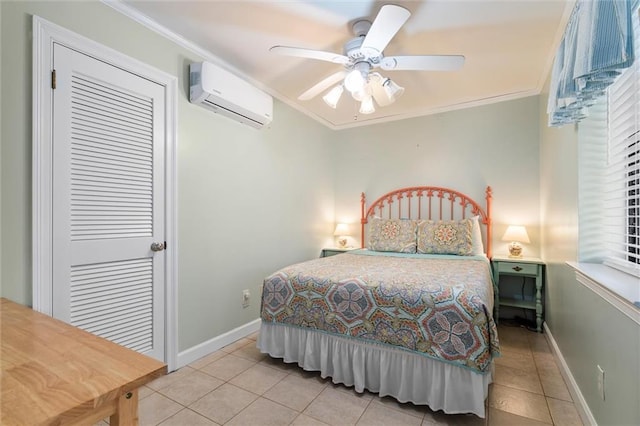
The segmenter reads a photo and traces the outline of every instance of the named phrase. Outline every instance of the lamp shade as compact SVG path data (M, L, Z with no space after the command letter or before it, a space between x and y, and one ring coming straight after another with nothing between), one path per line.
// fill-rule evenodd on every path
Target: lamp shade
M370 114L374 112L375 112L375 108L373 104L373 101L372 96L369 95L363 99L359 111L362 114Z
M526 230L524 226L509 225L505 233L502 238L503 241L513 242L530 243L529 237Z
M343 223L338 223L336 226L334 233L334 236L348 236L349 234L349 228L347 224Z
M404 89L388 78L382 83L382 85L385 92L390 102L394 102L398 98L404 93Z
M335 109L344 89L342 84L334 87L325 95L323 97L324 102L330 107Z
M344 84L345 88L351 92L357 91L362 89L366 82L365 78L362 73L359 69L354 69L345 77Z

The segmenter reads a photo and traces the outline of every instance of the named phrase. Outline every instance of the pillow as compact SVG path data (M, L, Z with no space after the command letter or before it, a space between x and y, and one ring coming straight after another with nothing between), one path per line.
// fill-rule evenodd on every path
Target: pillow
M369 233L370 233L368 249L377 251L409 253L416 253L416 233L417 221L413 220L391 219L387 219L373 218L370 223Z
M471 255L473 246L472 241L472 219L465 219L457 221L421 221L417 227L417 253L434 254Z
M479 221L479 217L477 215L471 218L472 224L472 235L471 233L472 241L472 248L471 255L485 255L482 236L482 233Z

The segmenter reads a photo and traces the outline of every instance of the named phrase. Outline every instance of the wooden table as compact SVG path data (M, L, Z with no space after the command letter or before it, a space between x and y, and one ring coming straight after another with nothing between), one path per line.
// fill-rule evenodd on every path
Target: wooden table
M156 378L166 374L166 364L126 348L1 297L0 302L0 360L1 372L0 395L0 425L93 424L110 416L110 426L138 425L138 388Z

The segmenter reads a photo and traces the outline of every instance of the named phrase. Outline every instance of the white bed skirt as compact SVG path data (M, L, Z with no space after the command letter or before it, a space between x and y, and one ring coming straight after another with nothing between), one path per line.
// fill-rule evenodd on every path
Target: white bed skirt
M380 345L365 343L312 330L307 330L275 323L262 322L257 342L257 348L275 358L281 358L288 363L296 363L306 371L320 371L322 378L331 377L333 382L351 386L358 392L362 392L366 389L382 396L391 396L402 402L409 402L419 405L427 405L434 411L442 410L449 414L470 413L485 418L485 401L492 378L491 372L483 375L464 368L400 350Z

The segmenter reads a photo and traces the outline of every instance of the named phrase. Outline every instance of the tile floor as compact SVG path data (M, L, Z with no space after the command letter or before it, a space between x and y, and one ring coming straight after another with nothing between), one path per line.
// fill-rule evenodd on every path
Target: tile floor
M349 388L321 379L318 373L308 373L293 365L289 365L261 354L255 347L256 334L249 336L149 384L140 391L139 414L141 425L318 425L523 425L583 425L544 336L522 328L500 325L499 332L503 357L496 360L494 383L490 387L487 419L481 419L473 415L446 415L441 412L433 412L426 407L399 403L389 397L381 398L371 393L358 394Z

